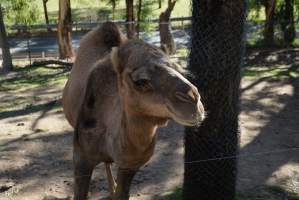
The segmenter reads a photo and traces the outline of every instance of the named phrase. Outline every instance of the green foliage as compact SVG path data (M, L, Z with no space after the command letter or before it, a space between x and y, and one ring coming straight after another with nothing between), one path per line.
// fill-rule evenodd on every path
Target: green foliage
M142 8L141 11L141 15L140 20L145 22L151 18L152 18L154 9L154 5L158 4L155 2L158 0L143 0ZM140 26L141 30L148 32L151 28L151 24L147 23L141 23ZM138 7L137 2L135 5L135 10L137 13Z
M113 5L117 6L118 5L120 0L105 0L109 6L110 5L113 6Z
M8 24L23 24L30 25L36 23L37 23L40 18L41 14L37 6L36 1L20 0L3 0L3 4L5 11L5 16L4 21Z
M260 0L250 0L248 1L249 11L249 19L252 20L256 20L254 21L260 20L262 16L261 11L262 13L262 5Z
M160 196L156 196L152 199L157 200L182 200L182 192L183 192L181 187L176 187L174 190Z
M286 29L289 25L286 20L285 15L285 4L286 4L285 0L277 0L275 1L274 24L274 35L275 33L274 43L270 46L281 45L297 45L298 41L292 37L293 35L292 29ZM267 2L269 0L248 0L249 9L248 20L253 23L256 27L260 27L255 30L255 33L251 33L255 38L251 38L247 43L251 46L265 46L270 45L266 43L264 44L262 40L264 24L269 22L266 22L265 9L263 2ZM294 3L294 13L295 29L298 29L299 11L299 3L295 0ZM291 39L287 40L283 35L289 33Z

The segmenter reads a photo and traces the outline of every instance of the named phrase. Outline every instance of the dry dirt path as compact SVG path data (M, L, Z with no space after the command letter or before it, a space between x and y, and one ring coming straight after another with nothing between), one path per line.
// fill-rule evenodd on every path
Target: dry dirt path
M19 88L7 89L2 84L0 95L0 200L25 200L68 199L72 193L72 130L64 118L60 105L61 92L64 80L58 80L57 84L30 88ZM298 57L292 57L292 53L287 53L291 58L285 59L282 64L278 63L277 56L288 56L272 50L263 56L261 52L257 54L253 53L249 55L248 63L253 62L262 64L266 63L270 66L261 68L256 64L245 71L245 75L242 81L242 111L240 116L241 140L241 155L245 155L260 152L299 147L299 104ZM282 153L270 154L263 156L248 156L240 158L239 167L238 190L247 192L241 198L246 199L282 200L287 198L281 196L288 191L299 195L299 151L290 151ZM173 191L182 184L183 170L183 127L170 123L168 127L160 129L158 133L158 141L154 156L148 164L138 172L133 182L132 195L132 200L164 199L166 194ZM103 166L99 165L93 175L91 186L91 199L98 200L107 195L107 185ZM250 191L258 193L263 185L278 185L281 193L263 198L250 198ZM19 72L11 75L10 79L23 80L18 78ZM4 85L3 77L0 81ZM29 99L31 103L25 103ZM274 67L279 64L280 68Z

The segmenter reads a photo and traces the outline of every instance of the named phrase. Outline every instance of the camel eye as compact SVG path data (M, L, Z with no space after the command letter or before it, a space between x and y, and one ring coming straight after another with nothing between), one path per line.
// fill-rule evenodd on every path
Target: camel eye
M134 81L134 84L139 91L147 92L153 90L153 88L149 80L145 79L140 79L136 81Z
M140 79L136 81L134 81L134 84L139 87L147 87L145 86L149 85L149 81L145 79Z

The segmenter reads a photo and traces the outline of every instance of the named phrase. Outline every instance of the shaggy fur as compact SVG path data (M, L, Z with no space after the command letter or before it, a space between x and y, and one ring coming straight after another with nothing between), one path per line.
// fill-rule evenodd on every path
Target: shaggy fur
M153 153L155 142L155 135L157 127L166 125L168 120L172 119L181 124L190 126L197 125L204 117L204 111L197 88L179 73L180 66L170 62L168 56L158 48L139 40L127 40L113 23L106 23L101 27L93 30L82 39L76 60L63 94L63 106L66 117L70 123L75 128L74 145L75 187L75 199L86 199L90 178L93 168L101 162L105 162L108 176L111 194L115 200L124 200L129 198L130 183L137 170L149 160ZM111 178L110 163L115 162L119 169L118 174L116 191L114 191L114 182Z

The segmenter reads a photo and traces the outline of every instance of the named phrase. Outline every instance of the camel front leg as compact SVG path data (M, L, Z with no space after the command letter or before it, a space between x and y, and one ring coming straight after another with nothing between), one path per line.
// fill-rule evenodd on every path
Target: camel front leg
M74 188L74 200L86 200L87 198L90 181L94 167L94 165L90 164L88 160L83 157L85 156L81 156L80 153L75 150L74 153L73 159L74 165L74 181L75 179Z
M135 174L136 174L137 170L138 169L124 169L120 168L118 169L117 178L117 184L116 191L114 195L113 200L129 200L129 195L131 183Z

